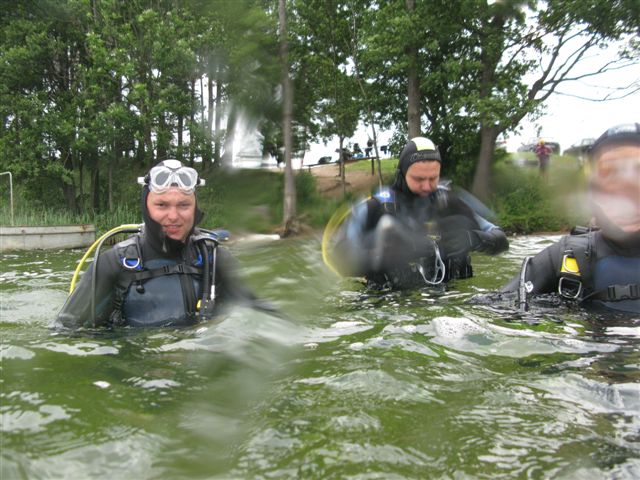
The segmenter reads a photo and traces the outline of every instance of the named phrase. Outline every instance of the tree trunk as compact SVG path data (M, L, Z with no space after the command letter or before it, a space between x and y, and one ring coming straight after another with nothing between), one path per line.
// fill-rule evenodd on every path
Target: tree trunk
M77 171L74 160L71 147L67 145L62 151L61 154L63 168L71 173L71 183L62 183L62 187L69 210L75 213L79 213L78 203L76 197L77 188L76 187L76 178L74 173Z
M113 173L114 167L116 163L116 159L118 154L117 146L117 142L118 141L114 140L112 146L113 149L111 157L113 158L108 162L107 179L107 211L112 212L113 210Z
M158 127L156 137L156 158L159 160L164 160L168 158L168 151L170 140L170 133L167 132L168 128L165 114L161 112L158 116Z
M181 114L178 115L177 137L176 159L183 162L184 158L183 132L184 130L184 116Z
M382 187L383 181L383 179L381 169L381 163L378 149L377 140L377 136L375 127L372 122L371 126L373 139L372 138L375 154L377 167L379 183L379 186Z
M79 196L78 206L81 212L85 212L84 185L84 163L82 158L78 158L76 162L79 174L79 183L78 181L79 188L79 193L78 198Z
M231 169L233 165L233 161L234 151L233 147L235 136L235 127L237 114L236 109L232 104L227 120L227 125L224 142L224 152L222 155L220 164L221 168Z
M481 146L471 191L479 198L484 201L489 200L490 188L491 162L493 157L496 139L502 129L494 116L489 112L485 112L481 115L480 124ZM490 98L496 70L502 56L503 49L492 45L483 45L480 56L482 67L479 95L481 99ZM495 15L484 28L494 32L503 32L505 20L501 15Z
M196 109L191 109L190 116L189 129L190 133L189 148L189 164L192 168L194 166L195 150L195 142L193 137L193 133L195 126L195 115L194 110ZM190 84L192 105L195 105L195 78L192 78Z
M421 135L420 108L420 87L417 67L418 63L418 47L413 43L407 46L406 51L409 64L407 74L407 112L408 116L407 129L409 138L413 138ZM410 16L412 17L415 10L415 0L406 0L405 3Z
M214 158L215 166L220 166L221 144L221 132L220 130L222 114L222 96L221 67L218 65L216 76L216 87L215 110L215 120L214 143Z
M145 166L149 169L153 166L154 162L153 153L153 145L151 128L148 109L146 105L142 105L141 110L141 116L144 120L143 121L143 131L144 139L141 146Z
M97 155L96 158L96 162L92 173L91 180L91 184L92 206L93 212L96 213L100 211L100 178L99 174L100 172L100 168L97 161Z
M480 152L475 172L472 188L472 193L480 199L486 202L489 198L490 190L491 159L492 160L497 137L500 131L499 127L495 126L491 127L481 126L481 143Z
M205 134L205 153L203 161L204 167L206 170L211 166L212 160L212 153L213 149L212 144L214 104L213 89L213 81L209 71L207 89L208 96L207 109L207 126Z
M343 197L346 196L346 156L343 149L344 137L339 135L339 167L340 165L339 172L340 178L341 180Z
M288 236L295 233L294 223L296 215L296 198L295 181L291 162L292 150L292 126L293 96L292 87L289 76L288 49L288 41L287 37L288 33L286 22L286 0L279 0L279 25L281 72L281 78L283 93L283 119L284 153L285 159L283 213L283 236Z

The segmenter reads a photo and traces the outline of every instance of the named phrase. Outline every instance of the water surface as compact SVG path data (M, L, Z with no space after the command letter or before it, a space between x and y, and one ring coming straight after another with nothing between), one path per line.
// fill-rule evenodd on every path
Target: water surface
M500 286L518 271L522 256L536 252L558 237L523 237L512 240L510 252L498 257L474 256L475 278L456 282L445 291L423 290L407 293L372 292L356 281L338 279L322 265L317 238L232 247L252 288L281 307L286 319L238 308L216 321L185 329L124 330L113 332L57 332L47 327L63 303L79 251L37 252L3 255L1 273L0 478L318 478L389 479L412 478L640 478L640 317L583 311L569 305L542 301L526 314L517 314L508 301L469 301Z

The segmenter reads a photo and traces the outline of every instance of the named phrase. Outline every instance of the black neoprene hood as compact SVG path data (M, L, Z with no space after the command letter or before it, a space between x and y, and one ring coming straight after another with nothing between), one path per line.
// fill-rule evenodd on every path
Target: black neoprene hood
M396 176L392 188L397 191L411 196L413 195L406 183L405 176L408 170L412 164L422 161L436 161L441 163L441 157L437 148L431 140L425 137L415 137L406 144L401 153L396 171Z
M441 162L441 157L437 148L430 139L423 137L415 137L407 143L400 154L398 167L404 175L412 164L421 161L436 161Z
M590 156L593 158L599 150L605 147L609 147L615 145L640 145L640 123L631 123L614 126L608 129L599 137L590 149Z

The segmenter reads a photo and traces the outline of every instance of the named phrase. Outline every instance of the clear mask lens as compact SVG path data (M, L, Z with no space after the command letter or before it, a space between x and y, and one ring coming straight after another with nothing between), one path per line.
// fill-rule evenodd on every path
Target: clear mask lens
M157 193L164 193L172 187L176 187L186 193L192 193L197 185L201 183L198 178L197 171L189 167L181 167L177 169L172 169L165 166L158 166L151 169L149 173L149 187L152 192Z

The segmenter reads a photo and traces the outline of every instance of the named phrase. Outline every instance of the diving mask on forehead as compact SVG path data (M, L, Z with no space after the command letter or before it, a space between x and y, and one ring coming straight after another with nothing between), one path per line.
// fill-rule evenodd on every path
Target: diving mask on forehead
M173 187L176 187L185 193L190 194L194 192L196 186L205 186L205 179L200 179L196 170L192 168L183 166L181 162L177 160L165 160L158 165L152 168L145 177L138 177L138 183L142 185L148 185L150 191L158 194L164 193Z

